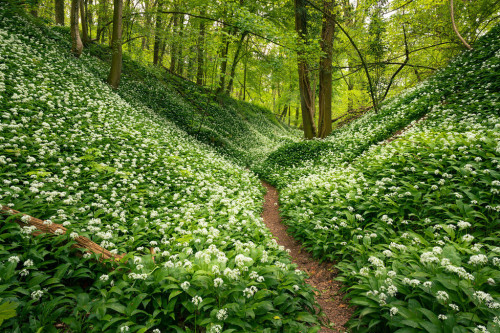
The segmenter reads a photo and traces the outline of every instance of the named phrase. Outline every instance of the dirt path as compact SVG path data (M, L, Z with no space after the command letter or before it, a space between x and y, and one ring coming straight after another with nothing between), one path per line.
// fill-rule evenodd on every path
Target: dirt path
M337 273L332 263L320 263L314 259L306 250L302 249L301 245L287 233L287 227L281 223L281 218L279 214L278 191L272 186L263 181L262 184L267 190L265 197L264 209L262 216L265 223L279 244L290 250L290 254L294 263L298 265L298 268L308 273L310 278L305 281L320 291L316 295L317 301L326 315L330 323L328 327L324 327L319 331L324 333L331 332L344 332L345 328L343 326L351 316L352 310L347 303L342 300L341 286L340 282L334 280Z

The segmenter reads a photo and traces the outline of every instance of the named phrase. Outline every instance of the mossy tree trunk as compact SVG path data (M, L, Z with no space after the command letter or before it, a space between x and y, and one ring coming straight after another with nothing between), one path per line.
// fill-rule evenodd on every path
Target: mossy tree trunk
M122 22L123 4L123 0L114 0L113 30L112 41L112 59L110 72L107 81L114 90L118 88L121 76L122 64Z
M82 53L83 49L83 45L82 41L80 37L78 17L78 9L80 0L71 0L70 19L70 24L72 43L72 47L71 51L75 57L80 57Z

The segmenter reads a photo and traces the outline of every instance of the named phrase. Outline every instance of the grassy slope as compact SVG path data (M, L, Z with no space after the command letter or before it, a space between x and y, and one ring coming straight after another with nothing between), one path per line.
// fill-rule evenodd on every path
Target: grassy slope
M79 261L72 259L70 243L54 255L48 245L68 240L68 236L25 238L29 230L1 222L0 253L0 307L11 301L18 305L17 316L2 324L2 330L16 332L55 331L54 324L63 322L75 331L118 331L126 325L132 332L159 329L166 332L190 332L202 328L212 332L256 331L271 332L282 328L289 332L306 331L309 323L317 321L308 311L312 311L313 295L302 274L294 271L287 254L272 241L260 218L262 190L256 177L188 135L149 107L147 101L129 103L102 82L102 63L91 57L73 58L70 54L66 35L33 23L26 17L17 15L7 4L0 6L0 107L2 111L0 123L0 202L37 217L66 225L70 232L87 236L112 251L129 253L128 261L111 271L84 258ZM124 78L124 86L133 89L135 83ZM151 247L157 253L154 263L149 252ZM183 101L178 98L172 104L182 107ZM195 296L203 298L203 303L197 304ZM257 119L267 119L265 115L255 115Z
M191 82L171 74L162 68L148 67L140 64L125 57L124 64L124 73L118 94L129 103L146 106L161 114L198 140L215 147L218 152L242 165L252 168L257 164L261 163L275 147L298 140L301 135L300 131L291 128L279 122L269 110L261 107L224 96L218 96ZM105 61L94 69L103 80L107 77L109 57L109 49L94 44L90 49L90 53Z
M291 233L319 258L337 261L358 316L351 321L353 330L365 332L487 332L500 331L500 208L500 115L499 111L500 95L500 25L476 43L474 51L465 52L424 84L396 100L377 116L371 115L336 133L330 140L337 146L330 155L297 170L284 167L285 184L281 193L282 211ZM386 137L399 128L392 123L404 124L425 112L429 111L426 118L392 142L373 143Z

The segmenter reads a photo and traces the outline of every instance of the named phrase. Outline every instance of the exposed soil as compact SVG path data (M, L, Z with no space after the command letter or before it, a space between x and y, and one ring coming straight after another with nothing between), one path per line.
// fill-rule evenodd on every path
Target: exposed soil
M327 318L320 332L324 333L335 332L346 332L343 326L351 316L353 311L343 299L343 295L340 291L341 283L333 279L337 276L337 272L332 263L320 263L316 260L292 237L287 232L287 227L281 223L281 218L279 214L278 191L274 187L267 183L262 181L262 185L267 189L262 217L265 223L279 244L290 250L290 254L294 263L297 264L299 269L308 273L309 277L306 281L319 291L316 294L316 300L321 307Z

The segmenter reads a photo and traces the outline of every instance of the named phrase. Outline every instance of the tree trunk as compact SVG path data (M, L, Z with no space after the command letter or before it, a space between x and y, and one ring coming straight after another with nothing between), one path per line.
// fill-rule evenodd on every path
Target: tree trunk
M88 32L87 20L87 16L85 10L84 0L79 0L80 19L82 27L82 41L84 45L87 45L89 41Z
M307 62L303 57L304 52L299 50L298 53L298 67L299 85L301 104L302 116L304 135L305 139L313 139L316 135L316 130L313 117L314 111L314 98L309 79L309 70ZM295 4L295 27L300 39L301 43L306 43L307 29L307 21L306 0L294 0Z
M122 62L122 20L123 4L123 0L114 0L113 30L112 41L112 58L111 67L107 82L109 83L114 90L118 88L121 76Z
M183 47L182 42L181 42L177 44L177 72L179 75L184 77L184 67L185 61L183 53ZM179 18L178 41L183 41L184 20L184 15L180 15Z
M204 21L200 21L199 28L199 34L197 42L197 69L196 82L199 86L203 85L203 77L204 59L205 27ZM203 11L201 15L204 15Z
M237 45L237 48L235 54L233 58L233 62L231 68L228 86L227 85L226 93L229 94L232 92L235 74L236 68L238 63L240 59L239 55L241 51L241 49L248 32L244 31L246 32L243 32L239 41Z
M246 90L247 74L248 56L248 39L247 42L245 46L245 55L244 72L243 91L243 101L247 100L246 99Z
M87 0L89 1L85 1L85 11L87 15L87 21L89 32L89 41L91 41L92 37L93 15L92 11L89 11L88 9L88 5L89 3L91 7L93 5L91 0Z
M80 37L79 27L78 20L78 10L79 0L71 0L70 23L72 42L72 47L71 51L75 57L79 57L82 53L83 49L83 44Z
M105 25L108 21L109 19L107 15L107 0L100 0L99 4L98 21L98 26L96 40L102 44L106 43L105 42L105 38L106 34L105 32L106 28Z
M162 40L161 45L161 49L159 59L159 63L160 67L162 66L165 52L166 48L166 44L164 40Z
M61 25L64 26L65 15L64 10L64 0L54 0L55 16L55 20L57 25Z
M319 109L318 132L318 138L326 138L332 132L332 68L333 46L333 40L335 29L335 17L333 12L334 6L333 0L324 0L324 5L323 9L325 13L330 13L330 15L324 14L323 19L320 45L323 54L320 59L319 70Z
M174 14L173 19L172 37L171 48L171 55L170 72L175 73L176 66L177 62L177 53L178 55L177 48L177 40L176 36L178 23L178 18L176 14Z
M220 56L221 60L220 71L219 85L217 89L218 94L223 92L224 91L226 75L228 61L227 60L230 42L228 36L224 34L223 36L221 49L220 50Z
M153 64L157 66L159 59L159 54L161 42L161 38L160 37L161 31L160 31L162 23L162 18L161 14L162 8L162 1L158 1L155 28L154 46L153 49Z

